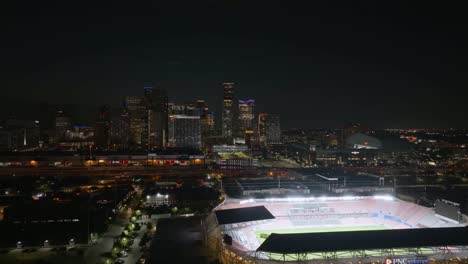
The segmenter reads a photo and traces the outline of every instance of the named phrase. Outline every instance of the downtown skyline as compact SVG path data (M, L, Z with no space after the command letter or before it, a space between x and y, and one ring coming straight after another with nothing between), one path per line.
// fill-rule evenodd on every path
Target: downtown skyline
M0 234L0 263L45 264L134 264L188 263L219 264L302 263L417 264L468 263L468 74L468 23L465 2L374 1L236 0L164 1L44 1L5 1L0 8Z
M173 101L182 102L203 98L219 116L221 110L222 82L231 81L237 84L237 93L243 97L255 99L258 109L274 110L281 114L284 127L302 127L307 128L338 127L349 120L364 123L370 127L409 128L448 127L465 128L467 109L464 103L467 93L464 61L466 57L464 34L466 23L457 6L444 6L394 3L390 6L383 3L339 3L315 4L307 7L291 4L248 4L242 1L216 3L208 1L183 8L154 4L128 6L117 3L113 6L97 5L91 10L84 6L71 6L65 3L50 5L41 3L28 11L14 4L5 8L10 11L4 18L8 21L4 34L6 41L2 43L2 76L0 83L8 102L46 102L52 104L79 104L94 109L104 104L117 105L126 95L138 95L142 87L149 84L166 89Z

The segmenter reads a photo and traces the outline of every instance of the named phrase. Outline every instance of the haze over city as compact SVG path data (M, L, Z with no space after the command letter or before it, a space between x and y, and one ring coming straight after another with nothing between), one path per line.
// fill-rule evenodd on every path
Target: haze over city
M118 105L125 95L137 95L142 87L149 84L165 88L175 100L186 101L196 97L203 97L217 113L220 109L220 83L231 80L238 84L238 95L256 99L260 109L281 109L286 127L337 127L348 120L364 122L373 127L390 128L466 127L464 100L466 96L466 41L463 33L466 29L466 20L456 2L446 6L414 3L395 2L390 5L378 2L342 2L310 3L304 8L304 3L233 1L199 1L185 4L185 9L171 4L150 3L134 4L115 2L111 5L95 2L92 9L84 5L32 3L28 7L15 3L10 3L5 6L2 48L2 76L0 83L10 102L72 103L96 107L102 104ZM83 118L90 120L90 113Z
M273 1L209 0L168 3L132 1L90 2L10 1L1 5L0 78L0 259L1 264L150 264L173 263L234 264L340 264L468 264L468 173L467 40L466 8L458 2L372 1Z

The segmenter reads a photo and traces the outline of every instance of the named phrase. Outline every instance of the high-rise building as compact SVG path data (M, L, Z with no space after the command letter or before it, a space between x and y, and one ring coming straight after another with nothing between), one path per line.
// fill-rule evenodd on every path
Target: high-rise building
M143 145L148 149L160 148L164 148L167 144L168 136L168 97L167 93L164 89L158 88L148 87L144 87L144 94L146 110L145 113L145 118L144 135L142 139Z
M111 146L113 150L119 150L117 149L125 150L129 148L130 138L130 116L128 110L125 108L119 110L116 114L111 116Z
M54 123L55 129L55 138L57 142L63 140L66 136L67 131L69 131L72 127L72 125L71 118L65 114L63 110L60 109L56 111Z
M145 123L146 109L144 102L143 97L139 96L127 96L124 101L124 107L127 110L129 118L129 142L131 148L137 148L141 147L142 143L142 137Z
M244 134L246 130L252 130L253 126L254 114L254 105L255 101L252 99L248 99L250 100L239 100L239 105L238 103L239 111L239 127L241 134Z
M202 99L198 99L196 102L196 106L199 110L200 111L200 115L201 129L202 135L207 135L214 131L214 124L215 126L214 119L214 113L209 111L208 104Z
M277 114L270 114L268 119L269 119L267 131L267 141L269 144L274 143L279 143L281 140L281 133L280 116Z
M98 117L95 122L94 139L95 146L99 149L103 150L107 150L109 146L111 137L110 136L111 121L110 118L110 109L108 106L104 106L99 109Z
M169 129L168 146L173 147L186 147L199 148L201 145L201 129L200 114L199 110L191 105L182 105L170 104L169 125Z
M233 101L234 97L234 83L223 83L224 94L223 97L223 101L222 124L222 136L227 138L231 138L233 135L233 129L234 109L234 105Z
M279 143L281 140L281 135L280 118L278 114L258 113L258 126L257 131L258 135L258 139L261 144L265 146L274 143Z

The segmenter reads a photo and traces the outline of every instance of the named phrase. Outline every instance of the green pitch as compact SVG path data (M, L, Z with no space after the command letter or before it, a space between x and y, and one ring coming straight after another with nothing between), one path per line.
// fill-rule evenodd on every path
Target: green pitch
M282 234L303 233L310 233L331 232L335 232L358 231L377 230L381 230L388 229L384 226L380 226L376 225L377 226L362 226L340 227L330 227L308 228L300 228L280 229L260 230L256 230L255 233L256 237L260 244L272 233Z

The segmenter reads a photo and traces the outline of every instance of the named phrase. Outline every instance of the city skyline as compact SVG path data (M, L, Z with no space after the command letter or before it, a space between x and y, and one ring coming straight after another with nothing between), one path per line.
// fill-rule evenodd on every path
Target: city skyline
M52 125L51 114L58 110L66 109L71 110L67 114L72 117L75 125L90 125L95 122L95 118L99 113L99 109L103 106L109 106L113 112L125 106L127 97L143 97L142 92L146 86L141 86L138 90L140 94L136 92L125 96L116 101L104 101L96 104L76 103L64 101L60 102L48 102L39 100L33 101L8 101L0 106L1 113L0 120L6 121L12 117L29 120L42 120L40 123ZM380 122L363 115L341 115L334 119L323 122L323 116L313 120L317 122L311 124L300 122L291 121L282 109L276 110L265 109L265 102L258 103L257 99L248 99L255 100L255 104L264 107L255 107L257 112L269 112L283 116L282 125L285 129L295 129L299 128L310 129L342 129L346 124L356 122L364 124L369 128L382 129L467 129L467 127L464 122L457 124L440 125L441 123L430 125L426 123L405 121L399 125L384 125ZM222 89L222 83L218 83L218 93L214 100L210 101L204 99L213 97L212 95L204 96L198 96L184 99L172 97L169 93L169 103L196 103L198 99L205 101L214 117L215 123L215 128L221 129L222 125L223 100ZM251 96L237 95L235 97L250 98L255 98ZM236 91L239 90L236 82ZM31 109L36 110L31 113ZM161 88L159 85L155 88ZM320 115L319 112L314 114ZM233 100L237 104L237 100Z
M110 8L98 4L92 11L80 6L35 4L40 12L27 11L18 5L6 6L6 28L2 45L2 71L4 75L0 82L5 91L4 95L10 102L33 101L39 100L52 103L68 102L95 106L120 101L124 96L138 94L145 82L153 82L179 101L186 101L192 98L203 98L218 115L221 111L219 84L225 81L236 82L238 94L255 99L258 109L275 109L287 102L295 102L281 109L285 127L336 127L349 120L365 123L372 127L466 127L464 99L467 95L464 61L466 57L464 34L466 24L459 12L462 8L441 6L393 3L390 7L382 3L314 4L309 9L287 3L282 6L271 3L268 10L260 4L248 4L240 2L200 3L190 8L180 10L174 18L170 13L171 7L157 5L125 6L117 4Z
M0 54L0 263L45 264L127 264L196 263L215 264L294 263L425 264L468 263L468 88L468 52L466 7L457 2L373 1L287 1L201 0L197 1L95 1L89 4L84 1L8 1L2 4Z

